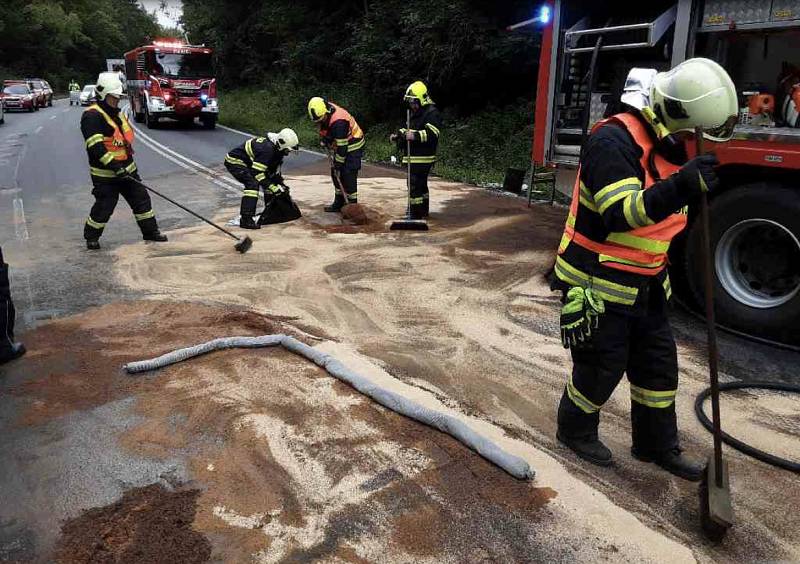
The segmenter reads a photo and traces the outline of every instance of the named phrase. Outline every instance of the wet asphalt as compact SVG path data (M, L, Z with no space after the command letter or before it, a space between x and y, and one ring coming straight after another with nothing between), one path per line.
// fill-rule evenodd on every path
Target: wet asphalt
M18 310L17 335L39 324L110 302L138 298L135 292L118 287L113 276L114 248L141 240L140 232L125 201L121 198L101 240L102 251L86 251L81 230L93 201L84 144L78 125L83 109L58 99L53 106L34 113L7 113L5 123L0 126L0 242L6 262L11 265L12 295ZM159 461L134 456L118 447L115 436L138 423L130 398L66 416L36 428L16 425L20 403L6 391L30 378L20 367L0 366L0 561L45 561L58 535L61 523L88 508L111 504L127 489L160 481L169 484L186 480L186 470L180 457ZM225 153L247 137L219 127L212 131L165 122L156 130L135 126L161 146L148 143L141 134L134 143L137 166L143 181L204 215L213 216L222 207L235 206L240 199L233 185L225 188L167 158L169 148L226 177L222 164ZM153 197L153 205L162 231L201 223L172 205ZM320 154L300 153L285 160L284 171L289 172L321 160Z

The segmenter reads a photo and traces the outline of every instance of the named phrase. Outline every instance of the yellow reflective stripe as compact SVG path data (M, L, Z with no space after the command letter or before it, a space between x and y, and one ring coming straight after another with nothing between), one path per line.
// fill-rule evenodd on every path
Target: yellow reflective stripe
M410 202L412 205L423 204L425 199L424 197L418 197L416 198L410 198Z
M259 191L255 190L244 190L243 192L243 196L246 197L251 197L258 198L259 194Z
M644 227L655 223L647 216L644 203L644 191L638 191L628 197L623 206L624 215L629 225L634 228Z
M420 140L422 142L427 142L428 137L427 139L428 134L427 131L423 130L419 130L417 133L419 134Z
M115 178L116 174L112 171L107 169L103 169L94 167L90 167L90 171L91 175L100 177L109 178Z
M124 170L129 173L135 172L137 169L135 162L131 162L130 164L126 166Z
M410 157L410 162L413 164L433 164L436 160L436 155L432 156L414 156ZM409 162L409 158L404 156L402 159L402 161L404 164Z
M621 285L602 278L592 277L569 264L560 256L556 256L555 271L557 277L568 285L586 288L591 288L595 294L608 301L626 305L634 305L638 294L638 288Z
M254 153L252 147L252 143L253 139L249 139L245 144L245 149L247 154L251 160L251 161L254 160Z
M347 196L349 201L354 202L357 200L357 199L358 194L357 191L346 195Z
M103 142L104 138L105 137L101 134L95 134L86 139L85 144L87 148L89 148L98 143Z
M88 225L96 229L103 229L106 225L107 224L94 221L91 217L88 217L86 223Z
M662 282L662 285L664 289L666 301L670 299L672 294L671 282L668 274L667 274Z
M267 171L268 169L267 165L264 164L257 161L253 161L251 165L252 168L259 171Z
M349 144L349 140L348 138L344 138L342 139L336 139L334 140L338 147L343 147L348 145Z
M643 250L655 254L661 254L668 251L670 245L670 241L663 241L636 236L626 232L611 232L606 239L606 242L611 242L640 250Z
M568 396L573 403L583 411L588 414L594 413L600 410L601 406L596 404L591 401L578 391L576 387L574 386L572 377L571 375L567 383L567 388Z
M605 262L612 262L636 266L642 268L650 268L654 269L659 268L665 263L665 259L663 259L651 262L641 262L614 256L613 255L599 254L598 260L602 263Z
M597 206L594 201L594 197L589 190L581 180L580 183L580 193L579 200L582 205L594 212L598 212Z
M560 254L564 252L568 246L571 240L569 236L565 233L563 233L559 245L558 249L559 253Z
M246 166L246 163L240 159L233 157L229 155L226 155L225 160L227 162L233 164L244 166Z
M279 193L282 191L282 187L280 185L276 184L272 184L267 188L273 193Z
M357 150L362 148L365 144L365 138L361 138L348 146L348 152L356 151Z
M425 127L431 130L437 137L440 136L440 131L437 127L430 123L425 123Z
M670 407L674 402L678 390L658 391L643 388L630 384L631 400L651 408L665 408Z
M256 175L255 174L255 179L260 182L266 179L266 174L264 173L260 173Z
M635 177L629 177L613 183L606 186L593 195L593 199L600 213L604 213L608 208L618 201L624 198L632 192L640 191L641 187L641 181Z
M574 228L576 223L576 218L574 214L570 211L568 214L567 221L567 225Z
M152 209L148 211L140 214L134 214L134 216L137 221L141 221L155 217L155 213Z
M107 152L104 154L99 159L100 163L104 165L108 165L113 159L114 161L114 154L111 152Z
M339 163L344 163L346 159L346 157L335 154L334 157L335 161Z

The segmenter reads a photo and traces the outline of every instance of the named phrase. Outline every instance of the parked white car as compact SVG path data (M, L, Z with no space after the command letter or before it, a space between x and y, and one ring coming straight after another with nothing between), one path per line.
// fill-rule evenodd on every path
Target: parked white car
M82 106L86 106L90 104L94 101L96 95L95 90L95 85L89 84L90 85L85 85L79 96L80 103Z

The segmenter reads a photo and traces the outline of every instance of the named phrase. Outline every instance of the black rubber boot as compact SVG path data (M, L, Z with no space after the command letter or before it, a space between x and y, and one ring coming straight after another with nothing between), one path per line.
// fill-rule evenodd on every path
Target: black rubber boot
M641 453L632 448L632 453L633 457L641 461L654 463L670 473L686 480L694 482L699 482L702 478L704 470L704 465L683 455L682 450L678 447L666 451L655 453Z
M143 240L147 241L160 242L167 242L168 240L167 236L160 233L160 232L156 231L156 232L145 234L143 236Z
M324 209L325 212L340 212L344 204L336 202L333 203L325 206Z
M556 438L581 458L599 466L609 466L613 464L611 451L596 437L572 438L565 436L559 431Z
M0 364L4 364L11 361L16 359L22 356L26 353L26 349L24 345L20 342L13 342L10 346L6 347L0 347Z
M98 250L101 248L99 242L99 240L94 239L92 240L86 240L86 245L87 249L92 250Z
M255 222L253 216L249 216L241 215L239 226L244 229L256 230L261 228L261 225Z

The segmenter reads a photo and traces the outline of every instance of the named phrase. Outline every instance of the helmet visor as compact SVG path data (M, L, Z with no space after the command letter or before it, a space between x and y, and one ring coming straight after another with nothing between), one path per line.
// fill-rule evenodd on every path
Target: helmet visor
M704 129L704 137L714 141L722 142L730 140L733 135L735 127L738 122L738 116L734 115L730 115L724 123L718 126L706 129Z

